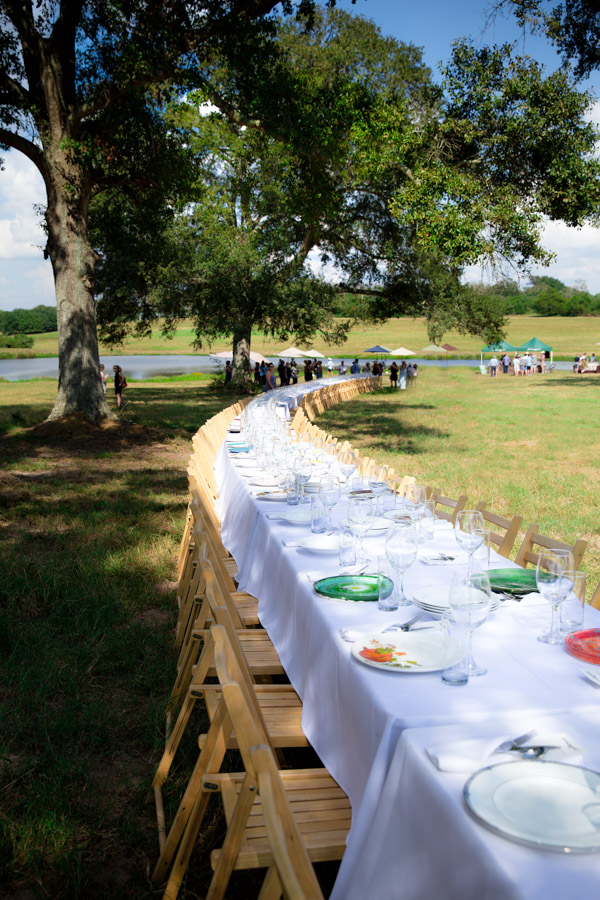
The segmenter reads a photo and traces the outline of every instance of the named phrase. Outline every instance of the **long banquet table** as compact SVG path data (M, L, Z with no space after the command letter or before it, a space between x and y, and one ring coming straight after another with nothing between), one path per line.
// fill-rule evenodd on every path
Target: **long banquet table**
M423 753L428 743L412 736L452 725L460 737L490 733L517 734L545 715L567 732L570 724L584 739L584 762L600 770L600 693L580 675L581 664L566 654L563 646L542 645L536 640L546 608L524 607L514 602L502 603L475 635L476 657L488 667L488 675L471 679L465 687L444 686L438 673L400 673L375 670L351 657L351 645L340 638L340 627L372 625L374 632L390 621L406 620L416 611L411 605L393 613L379 611L374 603L333 601L316 594L311 578L341 572L336 557L318 556L282 543L294 540L305 531L276 517L286 504L261 501L243 476L239 458L229 454L225 444L218 454L215 469L219 486L223 541L237 562L239 587L259 597L259 618L271 637L292 684L303 700L303 730L325 764L350 798L354 816L347 849L331 898L363 898L367 892L411 899L433 897L432 884L443 898L520 898L524 900L564 896L564 884L589 888L590 882L600 884L600 857L569 857L515 846L471 821L456 798L461 777L440 774ZM419 557L404 577L407 596L423 585L447 584L455 565L426 565ZM418 831L404 816L400 800L417 780L425 785L416 795L429 796L429 816L420 816ZM481 851L486 861L477 878L449 880L445 868L460 857L461 849L467 858ZM434 540L426 545L426 552L458 550L450 524L436 521ZM451 842L454 856L438 852L454 822L457 833L468 836ZM375 559L383 550L383 535L366 538L366 551ZM588 607L585 625L600 624L600 613ZM502 860L507 855L518 861L508 877ZM341 501L334 511L334 522L345 518L345 504ZM507 561L493 553L492 565L506 567ZM437 803L445 813L452 803L450 818L435 811ZM411 872L403 889L403 872Z

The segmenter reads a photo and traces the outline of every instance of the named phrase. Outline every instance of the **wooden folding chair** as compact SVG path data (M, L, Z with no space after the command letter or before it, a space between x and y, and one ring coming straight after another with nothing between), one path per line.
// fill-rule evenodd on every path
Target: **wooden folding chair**
M581 561L587 546L587 541L579 539L572 546L568 544L541 534L538 530L540 525L532 524L529 528L515 558L515 563L525 568L528 564L537 565L541 549L564 549L572 551L575 565L575 569L579 569Z
M211 853L211 862L214 872L206 900L223 898L233 869L268 868L267 890L261 893L262 897L272 897L273 875L270 871L276 865L263 814L258 776L261 771L262 751L273 752L267 731L252 694L245 683L224 627L217 625L210 629L215 648L215 661L222 692L218 707L178 812L153 875L153 881L160 882L165 876L171 863L173 844L177 848L164 897L174 900L179 890L201 827L211 793L220 792L227 824L227 831L222 848ZM314 861L338 860L342 858L351 818L349 799L325 769L278 770L272 757L309 858ZM244 768L243 772L233 774L220 771L225 747L233 730L236 736Z
M264 820L266 834L274 860L268 871L261 891L261 895L278 898L282 895L287 900L323 900L323 895L296 822L293 815L290 803L278 771L268 747L258 746L250 751L253 766L257 775L258 789Z
M266 631L261 628L245 628L231 595L221 585L209 560L200 560L198 565L202 580L199 586L199 595L193 609L193 619L188 626L179 657L176 678L168 706L167 721L167 731L173 710L177 708L180 699L187 691L194 668L197 664L208 628L215 620L216 610L223 609L232 626L239 634L239 639L253 675L256 679L270 679L274 676L285 676L285 672L278 655Z
M454 525L456 521L459 512L463 510L466 506L467 500L467 495L461 494L457 500L443 496L440 491L434 489L428 498L435 501L435 513L438 518L449 521ZM449 509L444 509L439 507L446 507Z
M600 609L600 582L596 589L589 602L589 605L596 609Z
M518 533L522 523L522 517L514 515L511 519L503 517L487 509L483 500L475 508L481 512L485 523L492 525L496 530L490 529L490 540L495 546L499 554L508 558L515 542Z
M232 625L227 609L218 596L213 606L213 614L218 624L225 629L240 672L256 706L274 748L308 747L309 743L302 730L301 721L302 703L290 684L257 684L245 655L240 637ZM190 679L184 695L180 700L176 719L168 735L163 754L152 783L156 808L161 854L167 841L162 787L168 776L176 754L189 723L192 712L198 700L203 698L210 723L218 714L221 692L220 684L210 683L206 679L217 676L214 664L214 644L209 630L205 638L199 660L190 674ZM229 735L227 741L228 748L238 748L236 737ZM171 838L171 848L175 839Z

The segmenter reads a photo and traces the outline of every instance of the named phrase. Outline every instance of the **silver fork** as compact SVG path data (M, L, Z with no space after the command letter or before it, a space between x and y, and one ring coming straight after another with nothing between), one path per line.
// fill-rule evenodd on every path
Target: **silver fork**
M522 744L526 744L529 740L535 736L536 731L535 729L513 739L509 739L501 743L493 752L494 753L510 752L519 749Z
M418 614L411 619L404 623L395 623L383 629L382 633L400 630L401 631L409 631L412 625L419 621L423 618L423 613Z

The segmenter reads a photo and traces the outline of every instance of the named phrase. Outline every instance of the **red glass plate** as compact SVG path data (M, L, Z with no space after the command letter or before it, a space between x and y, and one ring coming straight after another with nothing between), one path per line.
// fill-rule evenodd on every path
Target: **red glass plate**
M600 665L600 628L595 628L573 633L568 636L565 641L566 650L571 655L588 663L596 665Z

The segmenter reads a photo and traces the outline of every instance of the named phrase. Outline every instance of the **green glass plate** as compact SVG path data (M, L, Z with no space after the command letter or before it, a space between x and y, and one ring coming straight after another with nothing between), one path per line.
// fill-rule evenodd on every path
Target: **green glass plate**
M355 576L347 575L341 575L320 579L314 583L315 590L323 596L337 600L360 601L378 601L378 575L370 575ZM385 580L386 596L393 590L393 582L386 576Z
M533 592L537 592L536 573L535 569L507 568L509 569L498 569L488 570L489 577L492 590L498 590L518 596Z

